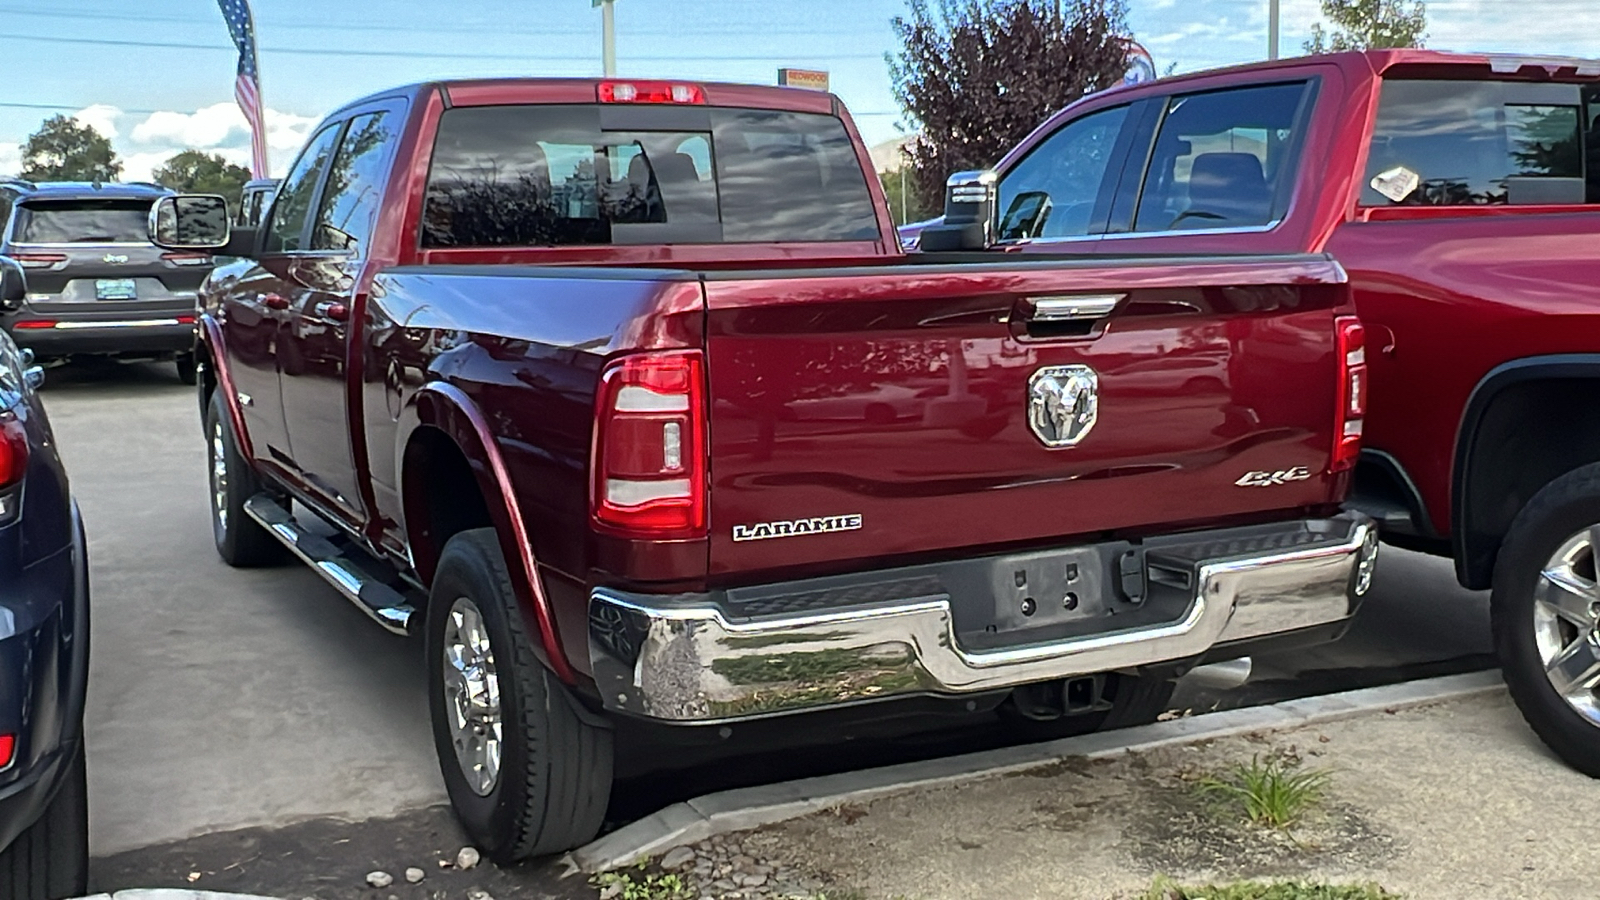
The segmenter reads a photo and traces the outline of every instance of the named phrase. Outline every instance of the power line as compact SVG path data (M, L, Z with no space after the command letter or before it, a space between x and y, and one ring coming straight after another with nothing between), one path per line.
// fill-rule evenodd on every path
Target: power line
M467 59L528 62L533 61L592 62L592 55L570 56L556 56L531 54L447 53L400 50L313 49L303 48L260 47L259 52L266 54L317 56L401 58L420 59ZM64 44L236 52L233 46L174 42L81 38L9 33L0 33L0 39L4 39ZM715 62L738 61L773 62L780 60L823 60L882 59L882 53L858 54L715 56L628 56L629 61L658 62Z
M276 29L382 33L438 33L540 37L590 36L593 28L542 27L530 29L487 24L479 26L448 25L430 22L425 25L387 25L371 23L307 22L256 19L257 32L268 32ZM202 24L196 17L143 15L36 9L0 6L0 14L91 21L118 21L147 23ZM702 36L749 36L749 30L727 29L685 31L629 28L625 37ZM835 30L776 30L761 28L759 34L765 36L840 37L858 35L861 29Z

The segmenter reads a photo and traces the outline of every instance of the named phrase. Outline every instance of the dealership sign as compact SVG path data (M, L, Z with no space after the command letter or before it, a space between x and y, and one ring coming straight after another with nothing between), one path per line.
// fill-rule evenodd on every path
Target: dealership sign
M830 89L829 73L825 71L809 70L789 68L780 68L778 74L778 85L825 92Z

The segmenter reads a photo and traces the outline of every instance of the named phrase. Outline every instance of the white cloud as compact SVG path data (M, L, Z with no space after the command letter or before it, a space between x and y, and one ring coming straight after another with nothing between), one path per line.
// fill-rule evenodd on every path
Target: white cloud
M208 149L219 146L228 141L230 133L246 128L246 120L234 103L217 103L191 113L164 111L154 112L133 128L130 134L132 141L138 144L154 144Z
M116 141L116 148L124 164L123 177L128 180L147 180L154 169L180 150L196 149L219 154L233 163L248 166L250 162L250 134L245 117L233 102L222 102L190 112L159 111L145 115L128 130L126 138ZM304 142L316 118L268 109L266 113L267 141L273 173L280 174ZM134 117L105 106L112 121L118 116Z
M21 145L17 143L8 143L0 142L0 175L15 175L21 171Z
M123 114L119 108L104 104L94 104L77 112L72 115L79 123L89 126L108 139L115 139L120 135L116 122Z

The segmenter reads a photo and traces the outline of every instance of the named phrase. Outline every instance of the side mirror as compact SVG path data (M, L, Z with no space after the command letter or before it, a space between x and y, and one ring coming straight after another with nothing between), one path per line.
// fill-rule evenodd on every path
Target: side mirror
M921 234L920 249L925 252L987 249L994 244L997 215L998 173L992 170L959 172L948 179L945 212L942 224L924 229Z
M0 312L10 312L22 308L27 292L26 275L20 263L8 257L0 257Z
M212 251L227 247L231 235L227 206L224 197L213 195L180 195L159 198L152 207L149 220L149 235L152 242L162 248L173 250Z

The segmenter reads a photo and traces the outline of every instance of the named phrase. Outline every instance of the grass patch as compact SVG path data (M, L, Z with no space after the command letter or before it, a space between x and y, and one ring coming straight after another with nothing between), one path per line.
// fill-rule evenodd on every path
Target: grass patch
M600 896L609 900L689 900L695 895L686 881L676 873L650 873L648 861L628 870L602 873L591 878L590 885L600 890Z
M1401 900L1400 896L1375 885L1337 885L1294 881L1278 882L1237 882L1232 884L1197 887L1185 887L1166 879L1159 879L1139 900Z
M1220 775L1202 778L1198 786L1202 793L1238 807L1251 822L1287 831L1324 800L1332 775L1327 770L1304 770L1297 758L1275 755L1264 760L1255 756L1248 765L1237 765Z

